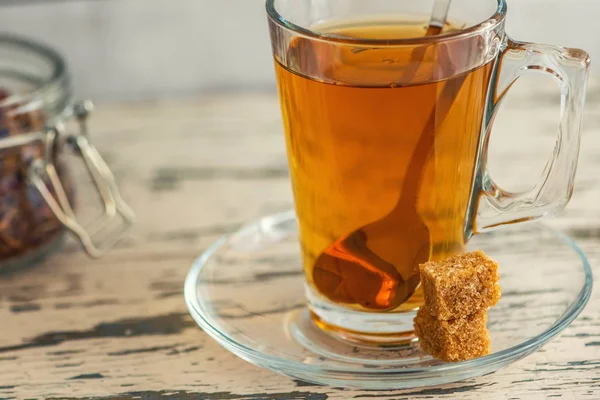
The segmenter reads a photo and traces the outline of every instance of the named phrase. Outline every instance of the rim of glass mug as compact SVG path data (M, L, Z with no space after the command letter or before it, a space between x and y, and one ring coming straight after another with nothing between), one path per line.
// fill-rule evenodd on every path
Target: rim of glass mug
M445 40L462 39L471 36L478 35L486 31L491 31L504 22L507 11L507 4L505 0L497 0L497 7L495 13L490 17L484 21L467 28L451 32L433 36L427 36L411 38L396 38L384 39L358 38L322 32L317 32L294 23L285 18L277 9L275 4L277 0L266 0L266 6L267 14L272 21L284 28L312 39L324 41L358 45L375 45L381 47L389 47L405 45L414 45L432 43L438 43Z

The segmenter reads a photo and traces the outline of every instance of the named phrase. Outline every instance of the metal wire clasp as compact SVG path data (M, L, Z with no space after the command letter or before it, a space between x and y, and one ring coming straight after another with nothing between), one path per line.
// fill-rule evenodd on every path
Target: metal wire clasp
M30 165L27 178L40 193L58 220L77 237L88 254L95 258L100 257L116 244L132 225L135 220L135 214L122 198L114 177L108 166L97 150L91 143L88 135L87 122L90 113L93 109L92 103L88 101L77 104L73 109L73 113L79 124L79 132L72 134L66 132L64 126L60 123L48 129L41 139L45 148L44 157L35 159ZM104 208L104 214L85 228L77 218L56 170L54 162L57 150L61 145L70 148L74 153L82 158L88 172L103 202Z

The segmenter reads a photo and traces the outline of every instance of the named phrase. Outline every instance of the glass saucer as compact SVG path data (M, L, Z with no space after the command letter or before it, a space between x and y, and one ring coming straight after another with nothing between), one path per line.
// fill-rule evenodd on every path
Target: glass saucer
M592 285L592 273L586 257L570 238L539 223L518 224L474 237L468 247L483 250L500 263L503 298L490 312L488 325L492 341L492 354L478 359L456 363L444 363L423 354L415 341L407 345L374 346L358 345L340 340L322 331L315 326L305 306L304 280L297 237L297 228L294 212L290 212L263 218L220 240L212 246L193 264L185 283L185 298L189 311L199 326L229 351L252 363L301 380L338 387L349 387L367 389L401 389L444 384L491 373L534 352L566 328L583 309L590 297Z

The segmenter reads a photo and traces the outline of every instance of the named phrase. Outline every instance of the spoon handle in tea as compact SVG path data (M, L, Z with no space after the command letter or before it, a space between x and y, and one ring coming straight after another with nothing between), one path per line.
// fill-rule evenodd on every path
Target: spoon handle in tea
M435 0L430 22L430 27L443 28L446 24L448 13L450 8L451 0Z

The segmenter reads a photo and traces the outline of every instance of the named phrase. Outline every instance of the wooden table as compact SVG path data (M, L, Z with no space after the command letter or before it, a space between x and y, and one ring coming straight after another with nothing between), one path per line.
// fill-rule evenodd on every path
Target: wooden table
M212 94L199 99L133 104L108 104L100 106L92 121L95 141L115 172L128 199L140 218L132 234L102 260L90 261L71 240L60 253L36 267L0 277L0 398L96 398L271 399L528 399L600 399L600 298L596 290L586 310L563 334L535 354L494 374L448 386L391 392L336 390L295 381L249 364L221 348L196 326L186 311L181 288L191 262L216 238L249 220L292 207L277 98L273 93L231 94ZM553 145L558 113L556 90L545 79L532 91L529 84L518 84L499 120L492 144L491 169L508 188L526 187L536 180ZM572 234L589 256L598 276L600 257L600 85L594 84L590 90L578 182L572 202L562 216L551 223ZM89 190L80 190L85 204L95 201Z

